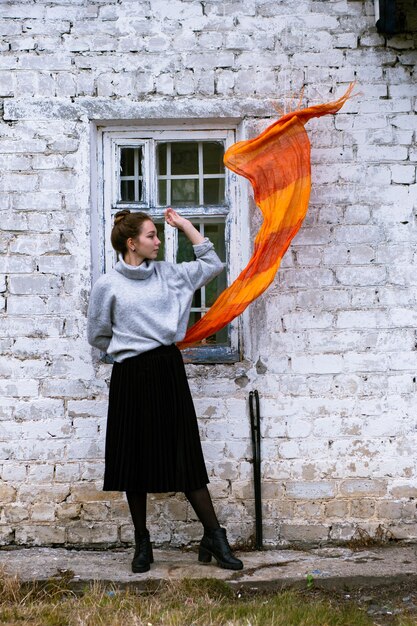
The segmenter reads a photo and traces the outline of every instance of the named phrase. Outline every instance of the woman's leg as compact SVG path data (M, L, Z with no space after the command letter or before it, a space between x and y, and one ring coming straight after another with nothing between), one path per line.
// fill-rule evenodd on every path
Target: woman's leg
M201 541L199 551L199 561L205 563L209 563L214 555L219 566L228 569L238 570L243 568L243 563L233 555L228 542L225 529L220 527L207 486L190 492L185 492L186 496L204 527L204 535Z
M142 534L146 532L146 522L147 500L147 492L135 492L127 491L126 495L134 527L136 532Z
M149 571L151 562L153 564L153 553L150 541L149 533L146 527L146 516L147 492L126 492L128 502L135 530L135 544L136 544L134 556L132 563L132 571L135 573L141 573Z
M196 490L185 492L186 496L193 508L198 518L205 529L209 530L217 528L220 526L217 518L207 486L201 488Z

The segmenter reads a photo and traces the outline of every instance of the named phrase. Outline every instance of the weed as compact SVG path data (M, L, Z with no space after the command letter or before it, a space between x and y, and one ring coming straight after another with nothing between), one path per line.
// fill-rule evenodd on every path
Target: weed
M356 529L354 534L347 544L348 547L353 550L359 550L367 548L382 546L389 542L394 540L395 538L392 532L379 525L376 530L373 536L369 534L366 530L358 526Z
M312 589L314 586L314 578L312 574L310 572L306 577L306 583L307 589Z

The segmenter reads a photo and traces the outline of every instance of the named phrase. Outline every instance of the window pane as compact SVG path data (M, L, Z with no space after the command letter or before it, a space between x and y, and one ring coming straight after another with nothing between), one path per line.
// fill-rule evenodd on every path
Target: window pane
M121 201L128 202L134 202L135 200L135 188L134 181L132 180L121 180Z
M223 205L225 201L225 188L224 179L204 179L204 205Z
M164 224L162 223L156 223L157 233L158 238L161 242L159 249L157 260L161 261L165 259L165 237Z
M134 158L135 148L121 148L121 155L120 170L121 176L134 176Z
M173 142L171 145L171 174L174 175L198 174L198 144L195 142Z
M171 205L176 206L188 206L199 205L199 185L198 180L171 180Z
M211 224L213 223L206 223L204 229L205 235L211 240L220 259L224 262L226 261L225 238L225 224L223 223Z
M191 261L195 260L194 250L191 243L182 231L178 231L178 241L177 258L177 262ZM198 229L198 224L193 225Z
M191 312L190 315L188 327L190 327L195 323L201 318L201 314L198 312Z
M192 302L192 308L201 308L202 303L201 300L201 288L194 293L194 294Z
M142 147L122 147L120 150L120 188L119 201L124 202L138 202L142 201L142 194L143 190L142 179Z
M205 174L220 174L224 173L224 166L223 162L224 148L223 144L218 142L203 142L203 169Z
M217 298L220 294L226 287L226 272L224 269L221 274L215 278L205 287L206 303L206 307L211 307Z
M224 345L228 345L228 327L226 326L215 334L207 338L206 342L209 344Z
M220 294L226 287L227 276L225 270L202 289L196 291L193 297L192 304L192 308L201 308L203 305L203 291L204 293L204 305L205 309L210 308ZM204 223L204 233L213 243L217 252L223 261L225 258L225 243L224 238L225 228L225 223ZM178 231L178 239L177 262L188 261L193 261L195 257L192 245L182 231ZM201 345L228 345L228 327L213 335L205 340ZM201 318L203 312L193 311L190 315L188 327L192 326L195 323ZM201 228L198 222L194 222L195 228Z
M167 143L159 143L157 146L157 171L159 175L167 175L167 161L166 163L167 155Z
M158 205L162 206L166 206L167 205L167 201L166 192L167 182L164 180L159 180L158 183Z

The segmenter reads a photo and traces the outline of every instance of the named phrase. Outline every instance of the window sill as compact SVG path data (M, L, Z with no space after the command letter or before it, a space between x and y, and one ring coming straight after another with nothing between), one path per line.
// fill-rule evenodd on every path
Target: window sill
M185 364L211 364L234 363L239 362L241 359L238 350L236 350L226 346L205 346L203 347L187 348L181 351L183 358ZM103 363L110 364L114 364L114 359L107 354L101 352L100 359Z
M200 364L233 363L241 361L239 351L226 346L200 346L193 348L188 348L181 350L183 358L185 364Z

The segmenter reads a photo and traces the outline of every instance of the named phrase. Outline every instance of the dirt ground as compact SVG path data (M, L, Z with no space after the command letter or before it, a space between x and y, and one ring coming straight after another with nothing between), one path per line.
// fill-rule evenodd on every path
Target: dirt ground
M334 590L314 589L309 592L307 592L322 598L327 598L333 602L344 603L353 603L365 611L374 621L374 625L388 626L391 624L398 624L398 617L411 618L417 625L417 584L413 582L392 585L343 591L341 590Z

